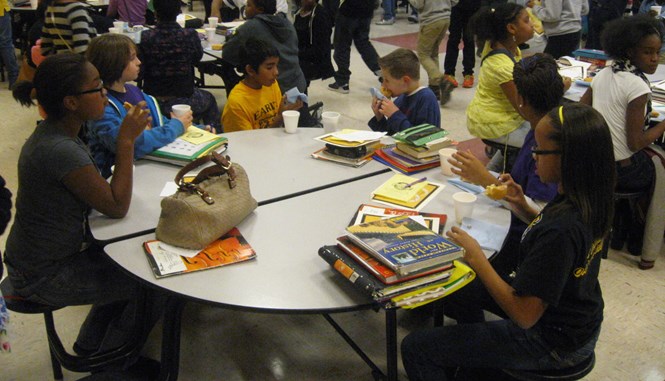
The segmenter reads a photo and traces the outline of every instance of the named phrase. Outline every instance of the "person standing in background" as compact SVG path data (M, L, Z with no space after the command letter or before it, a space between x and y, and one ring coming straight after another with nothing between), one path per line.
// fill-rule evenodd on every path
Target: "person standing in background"
M109 4L107 12L107 16L122 21L127 22L130 26L137 25L146 25L146 15L148 4L146 0L109 0Z
M9 13L10 7L7 0L0 0L0 52L1 58L8 72L9 89L11 89L18 76L19 69L13 44L11 16Z
M451 8L457 4L457 0L411 0L410 4L415 8L419 15L420 23L417 46L417 53L421 64L427 73L428 77L429 87L432 89L442 105L446 104L450 99L450 95L453 89L453 85L444 79L444 74L441 72L439 62L439 47L448 30L450 24Z
M602 50L601 41L601 34L606 23L615 19L621 18L623 15L627 4L627 0L589 0L589 14L588 18L589 24L587 38L585 45L585 48Z
M541 3L534 0L528 0L527 7L532 8L533 12L542 22L545 34L547 38L547 44L543 52L552 55L556 60L562 56L572 56L572 52L580 47L580 37L582 26L581 17L589 13L589 6L587 0L548 0Z
M396 1L394 0L382 0L382 7L384 12L381 20L374 23L377 25L391 25L395 23Z
M474 37L470 31L468 25L472 15L476 13L480 8L481 4L481 0L461 0L458 4L452 7L450 19L449 35L444 62L444 78L452 84L454 88L458 87L458 83L455 77L455 72L459 51L459 44L461 39L463 42L463 48L462 52L463 56L463 72L464 80L462 85L465 89L473 87L474 81L475 53Z
M350 65L350 54L351 44L355 43L357 49L366 65L377 77L381 77L381 73L378 61L378 54L369 39L369 32L374 9L373 1L363 0L342 0L336 17L334 37L334 53L333 57L338 68L335 74L335 82L328 85L329 90L345 94L349 94L349 83L351 72L349 69Z

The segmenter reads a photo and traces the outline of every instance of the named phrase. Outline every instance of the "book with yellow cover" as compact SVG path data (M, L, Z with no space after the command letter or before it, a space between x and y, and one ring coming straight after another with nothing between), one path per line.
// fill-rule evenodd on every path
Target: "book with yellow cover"
M209 245L204 249L191 257L182 255L181 251L175 249L165 244L158 240L153 240L144 242L144 250L147 256L154 274L157 278L203 270L219 267L250 260L255 258L256 254L254 250L245 239L237 228L234 228Z
M169 144L160 148L145 156L146 159L157 161L165 162L177 165L183 166L196 159L205 156L214 150L220 153L225 151L228 144L228 138L220 136L193 126L190 126L185 133Z
M374 196L379 196L385 199L406 202L410 200L426 187L427 182L425 182L426 178L420 178L412 177L401 174L396 174L389 179L371 193Z
M375 194L371 196L372 200L380 203L399 208L402 208L419 211L443 189L443 185L431 182L425 182L425 186L415 195L407 201L403 201L390 198Z

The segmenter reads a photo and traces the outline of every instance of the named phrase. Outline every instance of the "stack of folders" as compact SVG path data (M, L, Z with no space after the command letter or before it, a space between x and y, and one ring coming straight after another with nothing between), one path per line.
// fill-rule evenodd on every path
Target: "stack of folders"
M336 246L324 246L319 249L319 255L359 290L386 307L414 308L446 296L470 282L476 276L473 271L458 260L463 254L463 249L444 238L433 230L422 224L424 217L438 221L442 230L445 223L445 215L418 215L406 210L404 215L394 215L400 210L394 209L383 209L392 217L372 219L368 222L347 227L347 236L338 237ZM384 208L362 205L357 216L362 216L362 209L377 211Z
M425 170L439 165L439 160L438 151L453 144L453 141L447 136L448 132L440 128L430 125L425 124L410 128L392 136L397 142L395 146L386 147L376 152L375 159L404 173L413 173Z
M348 130L342 130L342 131L321 136L315 139L325 143L324 147L312 153L311 156L316 159L327 161L354 167L359 167L370 161L376 149L382 146L380 140L386 134L366 131Z

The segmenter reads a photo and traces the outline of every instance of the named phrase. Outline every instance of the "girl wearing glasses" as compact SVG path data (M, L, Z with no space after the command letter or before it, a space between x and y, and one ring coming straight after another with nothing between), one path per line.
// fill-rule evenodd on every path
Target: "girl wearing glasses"
M616 20L606 26L601 39L605 52L614 60L612 65L601 70L594 78L589 88L580 101L597 109L606 119L612 135L617 174L617 189L623 191L638 191L650 189L655 177L654 165L644 149L665 133L665 121L650 129L651 97L650 83L644 74L654 74L657 68L662 40L658 27L659 20L646 15L638 15L632 17ZM634 255L641 256L644 231L644 222L636 221L627 203L618 203L612 235L611 247L620 251L627 238L629 252ZM653 261L641 261L640 268L653 268Z
M455 227L446 234L465 249L464 258L477 274L477 281L485 287L476 287L477 293L464 300L470 308L484 308L504 318L500 320L431 328L411 333L402 341L402 358L410 381L447 380L459 367L468 368L547 370L569 368L585 361L593 354L603 318L603 301L598 278L603 240L610 228L613 209L612 193L615 179L614 158L610 133L602 115L587 105L567 104L551 110L538 124L535 130L535 151L537 172L543 181L557 183L558 195L539 213L529 207L523 197L513 203L534 218L523 235L519 250L519 265L513 278L508 281L501 278L492 267L477 242L462 229ZM522 190L518 184L508 183L518 195Z
M74 349L80 356L120 346L128 336L128 326L134 321L120 318L126 310L134 307L132 302L140 290L138 284L106 260L101 249L95 245L88 229L87 216L92 208L112 218L121 218L127 213L132 193L134 142L150 119L142 104L130 108L119 129L115 150L117 154L115 174L109 184L100 174L86 145L77 136L85 121L101 119L108 99L97 69L80 54L63 53L46 58L38 68L33 82L19 82L13 89L13 97L24 106L34 106L31 95L34 90L39 105L47 115L22 147L18 164L18 192L16 202L16 217L7 241L5 259L10 280L17 294L29 300L54 306L93 305L79 333Z
M535 209L539 211L557 195L557 186L553 183L545 183L536 172L535 163L531 150L535 143L535 128L540 120L553 108L559 105L564 93L564 80L558 73L558 66L551 56L539 53L525 58L515 65L513 71L513 78L518 94L520 112L526 119L531 127L525 137L523 146L518 153L510 174L501 174L498 178L487 170L482 162L469 151L459 151L449 160L453 167L452 171L468 181L486 187L512 181L520 185L528 203ZM517 263L517 253L522 235L531 219L527 216L520 215L518 210L511 210L511 221L509 233L500 252L493 259L492 264L500 274L505 275L513 271ZM463 298L468 287L458 293L451 295L449 299ZM448 307L445 312L455 319L461 318L450 314L452 310ZM511 200L513 195L509 194L506 199ZM476 314L483 314L479 309ZM511 206L504 202L505 207Z

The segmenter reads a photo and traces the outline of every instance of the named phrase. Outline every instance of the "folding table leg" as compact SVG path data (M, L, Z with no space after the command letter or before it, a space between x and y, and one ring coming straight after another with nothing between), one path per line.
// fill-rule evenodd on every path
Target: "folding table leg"
M165 308L163 319L163 325L161 357L161 366L159 378L160 381L173 381L177 380L179 371L179 355L180 345L181 323L181 317L186 301L176 296L170 296Z
M397 371L398 367L397 360L397 335L396 312L396 308L385 309L386 319L386 345L387 367L387 381L398 381L398 376Z

